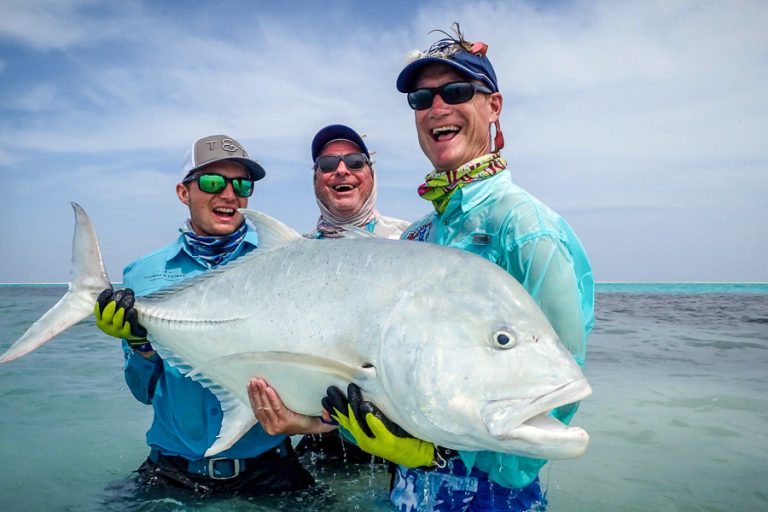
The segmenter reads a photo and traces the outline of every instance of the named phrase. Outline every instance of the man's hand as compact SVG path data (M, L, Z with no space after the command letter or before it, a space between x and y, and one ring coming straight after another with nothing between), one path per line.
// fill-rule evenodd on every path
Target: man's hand
M262 378L253 378L248 385L249 398L255 416L267 434L271 435L284 434L288 435L301 434L316 434L333 430L337 428L322 422L320 418L300 414L286 408L276 391Z
M126 339L131 347L144 352L153 350L148 342L146 329L139 324L136 311L134 307L135 300L133 290L129 288L122 290L115 291L109 288L101 292L94 306L94 315L97 327L110 336Z
M435 459L435 445L429 442L416 439L390 420L373 404L362 399L361 389L352 382L348 387L348 397L338 388L334 386L328 388L327 395L322 401L323 407L355 440L361 449L376 456L409 467L432 466Z

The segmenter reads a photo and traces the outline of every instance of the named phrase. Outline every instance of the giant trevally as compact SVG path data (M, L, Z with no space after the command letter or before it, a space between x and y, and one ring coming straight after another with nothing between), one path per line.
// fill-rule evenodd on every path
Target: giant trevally
M183 373L210 388L220 401L224 413L219 437L205 454L209 456L228 448L256 423L247 394L247 383L254 375L266 378L291 410L310 415L320 415L322 398L331 384L344 389L352 381L391 419L413 435L452 449L496 451L546 459L574 458L585 452L589 436L582 428L565 426L547 414L553 408L583 399L591 393L589 384L537 305L515 279L497 265L469 253L432 244L368 238L327 241L309 240L275 219L256 211L242 210L259 232L260 248L231 263L136 300L139 320L156 350ZM67 294L0 357L5 363L32 351L68 327L90 316L98 293L109 285L91 220L82 208L73 203L76 217L72 277Z

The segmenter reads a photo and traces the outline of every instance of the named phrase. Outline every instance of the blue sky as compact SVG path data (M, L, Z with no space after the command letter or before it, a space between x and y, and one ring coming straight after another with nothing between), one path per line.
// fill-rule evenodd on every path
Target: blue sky
M459 21L468 39L486 41L505 101L501 119L507 143L504 151L515 180L568 219L588 249L598 281L768 281L768 30L768 4L758 1L381 2L257 2L166 2L71 0L0 1L0 201L6 243L0 254L0 282L59 282L68 281L73 218L69 202L79 202L94 218L109 276L118 282L125 263L174 239L187 215L174 193L183 156L194 138L222 132L237 138L267 170L269 176L259 183L250 204L304 232L313 225L318 213L312 192L309 145L316 130L329 123L345 123L366 134L377 164L380 211L414 221L430 208L415 192L430 167L417 144L412 112L393 84L408 51L427 47L437 36L427 32Z

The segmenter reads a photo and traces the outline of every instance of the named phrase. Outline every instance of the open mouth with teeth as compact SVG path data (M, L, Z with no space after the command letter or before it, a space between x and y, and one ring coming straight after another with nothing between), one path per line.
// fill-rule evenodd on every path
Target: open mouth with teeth
M433 128L430 133L432 137L435 141L445 141L453 139L461 130L460 126L452 125Z
M351 191L355 189L355 186L351 184L345 183L344 184L340 184L331 186L332 189L337 192L346 192Z
M236 212L236 209L231 207L215 207L212 211L217 215L225 217L230 218L234 216Z

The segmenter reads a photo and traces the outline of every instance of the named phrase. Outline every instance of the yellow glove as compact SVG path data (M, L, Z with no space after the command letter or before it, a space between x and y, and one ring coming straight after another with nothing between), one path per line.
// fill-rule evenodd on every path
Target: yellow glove
M371 402L363 401L360 388L352 382L348 387L348 400L341 390L334 386L328 388L327 395L322 401L323 406L333 419L351 435L362 450L395 463L409 467L432 466L435 459L435 444L415 438L389 419Z
M147 330L138 323L137 312L133 306L135 301L133 289L128 288L114 292L110 287L101 292L94 306L94 315L98 328L110 336L126 339L129 345L136 350L145 351L153 350L147 340Z

